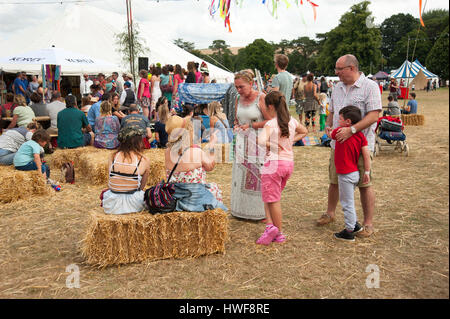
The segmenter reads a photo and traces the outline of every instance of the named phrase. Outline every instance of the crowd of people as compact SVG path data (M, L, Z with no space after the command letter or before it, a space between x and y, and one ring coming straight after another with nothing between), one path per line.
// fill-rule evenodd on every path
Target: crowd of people
M319 114L320 130L332 138L329 165L329 181L327 210L317 221L318 227L334 222L337 203L341 202L345 219L345 228L334 237L352 242L355 238L372 236L375 195L371 182L372 177L371 164L375 141L374 127L382 109L381 93L377 83L360 72L358 61L353 55L342 56L336 61L335 71L341 82L335 83L309 73L295 79L286 71L289 61L287 55L277 54L273 61L278 74L270 78L263 90L258 90L253 70L245 70L235 73L234 82L227 91L223 100L199 105L184 104L177 91L181 83L210 83L207 65L189 62L185 72L180 65L152 65L150 70L141 70L135 87L131 73L123 73L121 81L117 72L107 77L100 73L93 79L86 73L80 83L81 105L71 93L63 99L59 92L51 92L49 102L45 100L45 94L36 78L27 86L15 81L14 86L15 94L8 94L6 102L2 107L2 116L13 115L13 119L0 138L0 164L13 165L19 170L39 170L47 179L50 175L49 167L42 161L42 148L48 144L51 136L57 135L57 148L75 148L90 145L98 148L115 149L110 158L108 188L101 194L103 210L110 214L123 214L141 211L144 207L144 192L152 162L143 155L143 150L154 145L165 149L165 165L167 181L179 185L179 191L191 193L189 201L180 200L177 209L195 211L219 207L225 209L220 186L206 181L206 173L215 169L215 143L232 145L233 151L230 215L244 219L265 221L266 228L256 243L266 245L283 242L287 239L282 230L281 194L294 169L293 144L306 136L310 130L316 131L316 119ZM401 110L394 95L390 93L387 114L394 115L417 112L415 93L411 93L411 100L406 108ZM359 187L364 218L361 224L357 221L353 193L355 187ZM32 120L36 116L50 116L50 127L44 131ZM288 111L292 99L300 120L292 117ZM32 87L35 91L28 95L25 90Z

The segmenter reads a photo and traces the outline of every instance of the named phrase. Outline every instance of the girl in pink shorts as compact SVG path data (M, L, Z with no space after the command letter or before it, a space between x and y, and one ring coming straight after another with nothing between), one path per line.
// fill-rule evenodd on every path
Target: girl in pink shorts
M266 95L265 100L268 114L273 118L265 124L263 129L258 136L258 144L266 146L265 163L261 170L262 195L266 216L267 224L264 232L256 242L258 244L268 245L272 242L284 242L286 239L281 230L281 219L282 215L281 206L281 193L293 171L294 163L294 156L292 146L295 142L305 137L308 132L307 129L296 120L290 116L284 95L278 91L273 91Z

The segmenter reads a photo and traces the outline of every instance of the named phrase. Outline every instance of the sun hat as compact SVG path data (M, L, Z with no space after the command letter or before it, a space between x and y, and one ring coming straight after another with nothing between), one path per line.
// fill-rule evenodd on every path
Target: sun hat
M168 141L170 142L174 142L178 140L183 134L187 128L189 121L190 123L191 117L189 116L183 118L179 116L175 115L171 116L171 118L170 116L165 125L165 129L167 133L169 136Z

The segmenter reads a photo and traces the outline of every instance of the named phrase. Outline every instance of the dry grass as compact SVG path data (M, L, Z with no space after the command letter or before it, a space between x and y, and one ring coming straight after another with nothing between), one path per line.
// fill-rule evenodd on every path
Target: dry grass
M224 253L195 258L161 260L99 270L86 264L81 254L81 242L87 231L90 212L98 209L101 186L90 186L89 177L79 177L74 185L63 184L63 191L47 197L35 197L8 204L0 204L1 217L0 222L0 298L7 298L444 298L449 298L449 219L448 215L449 175L449 100L448 89L441 89L436 92L418 92L419 112L425 115L424 126L406 126L405 131L411 151L409 158L398 153L383 151L374 161L374 188L376 193L375 234L372 238L358 240L352 244L336 242L331 235L343 228L343 216L339 207L336 223L318 229L313 222L326 210L328 149L319 147L295 147L295 170L282 196L284 231L288 236L286 244L261 247L253 244L263 230L263 224L244 221L229 217L229 238ZM221 164L207 178L220 184L223 190L225 203L230 204L231 164ZM66 289L66 266L76 263L80 268L80 289ZM366 266L376 264L380 270L380 289L366 289ZM356 204L358 215L362 219L361 204Z

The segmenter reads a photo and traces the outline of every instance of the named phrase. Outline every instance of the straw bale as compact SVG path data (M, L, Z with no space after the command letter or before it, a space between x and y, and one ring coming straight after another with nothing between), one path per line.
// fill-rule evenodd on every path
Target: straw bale
M12 166L0 166L0 203L7 203L14 202L21 199L28 198L31 196L39 196L51 194L52 189L46 182L45 178L43 178L42 174L37 171L21 171L17 170Z
M123 215L109 215L99 210L92 212L90 222L87 233L82 242L82 254L88 264L100 267L171 258L186 258L225 252L225 244L228 239L228 216L221 208L198 213L194 212L177 212L153 215L145 212Z
M60 169L64 163L73 161L75 169L78 169L80 164L80 155L88 153L96 153L102 150L91 146L86 147L82 147L73 149L57 149L51 156L50 162L53 168Z
M95 185L99 185L106 184L108 180L108 161L113 151L104 149L99 149L99 151L93 152L86 152L79 155L79 163L80 175L84 177L89 178L90 182Z
M424 115L420 114L402 114L401 117L403 124L403 125L420 126L424 125L424 119L425 121Z
M150 170L148 179L147 186L153 186L159 183L162 179L166 180L165 163L165 150L163 149L153 148L155 149L148 149L144 151L144 155L149 159L150 163Z

